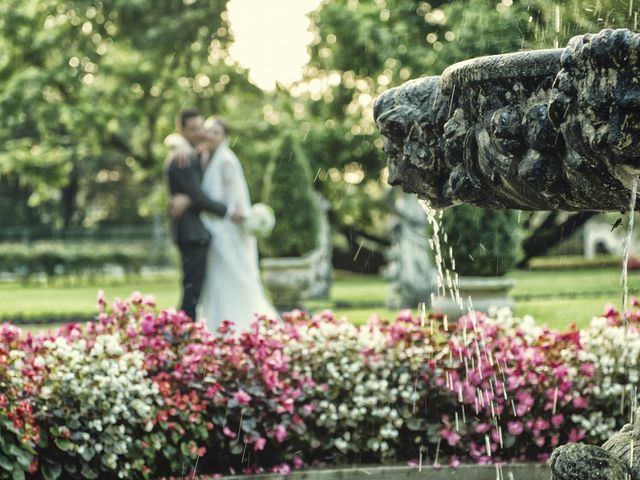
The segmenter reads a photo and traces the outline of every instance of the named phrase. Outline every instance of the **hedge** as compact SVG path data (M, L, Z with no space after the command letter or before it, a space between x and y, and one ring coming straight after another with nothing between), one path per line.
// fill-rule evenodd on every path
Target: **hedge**
M103 272L106 266L113 266L120 267L126 275L139 273L144 266L163 266L172 265L174 253L165 249L154 249L142 243L134 244L129 243L123 244L89 242L83 243L41 242L29 245L10 243L0 244L0 272L10 274L21 280L29 280L35 277L43 276L47 279L68 275L81 276L95 276Z

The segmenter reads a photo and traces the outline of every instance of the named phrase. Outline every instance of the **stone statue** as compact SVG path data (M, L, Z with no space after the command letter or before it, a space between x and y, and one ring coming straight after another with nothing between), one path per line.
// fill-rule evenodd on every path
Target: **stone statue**
M431 294L434 290L435 282L434 278L436 274L428 243L428 222L423 210L416 196L402 193L399 189L393 189L389 191L387 199L392 216L391 227L391 235L392 245L387 254L389 261L385 269L384 275L391 283L387 304L389 308L415 308L421 303L429 306Z
M599 33L574 37L565 49L541 50L478 58L452 65L440 76L414 80L384 93L376 102L374 113L378 127L386 139L384 149L388 153L389 182L429 202L433 207L442 208L462 203L491 208L511 208L527 210L606 211L627 210L633 177L640 171L640 35L627 30L604 30Z
M311 254L314 258L312 271L311 286L308 294L308 298L313 299L325 299L329 298L333 276L331 230L329 218L330 202L321 194L314 191L315 199L318 206L319 216L319 226L317 246L315 250Z

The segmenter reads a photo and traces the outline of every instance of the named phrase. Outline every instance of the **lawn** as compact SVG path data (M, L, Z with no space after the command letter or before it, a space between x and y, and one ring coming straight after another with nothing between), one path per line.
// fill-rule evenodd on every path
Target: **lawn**
M621 304L621 288L619 284L619 269L592 269L585 270L533 272L529 271L517 271L510 276L517 281L512 293L516 299L516 311L518 315L530 314L539 322L555 328L564 328L573 321L581 327L588 323L592 316L601 313L606 303ZM18 315L28 318L77 314L87 316L95 311L96 292L101 287L109 298L126 297L134 290L154 294L159 307L163 308L175 306L179 297L179 278L177 272L129 279L112 279L99 285L67 285L60 283L49 285L40 284L28 285L6 282L0 284L0 318L10 318ZM393 318L397 311L384 308L388 284L379 277L337 272L330 300L314 300L307 302L306 307L313 312L329 308L340 316L345 316L357 323L365 322L370 315L376 314L384 318ZM631 294L637 294L640 286L640 272L631 272L629 280ZM39 326L35 329L46 329L48 326Z

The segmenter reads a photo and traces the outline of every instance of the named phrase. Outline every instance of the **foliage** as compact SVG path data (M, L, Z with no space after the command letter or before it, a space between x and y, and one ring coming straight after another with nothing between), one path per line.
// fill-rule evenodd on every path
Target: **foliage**
M228 35L224 12L225 2L196 1L161 4L151 0L91 3L83 0L8 0L0 5L0 42L4 56L0 66L0 108L5 114L0 122L0 157L1 213L3 224L43 223L59 228L73 225L86 226L105 221L135 221L154 212L162 212L163 203L149 205L146 197L157 198L164 188L161 178L162 138L173 129L173 116L185 105L198 105L207 113L233 111L238 103L237 91L248 104L257 93L239 69L225 61Z
M520 256L520 239L517 212L482 209L465 205L448 208L444 213L442 221L442 228L448 238L447 243L452 249L455 261L452 269L460 275L501 276L513 269Z
M13 273L19 280L28 280L42 274L49 280L62 275L85 276L93 276L100 273L109 265L121 267L126 274L139 273L144 266L164 266L172 263L172 259L168 258L165 251L149 249L148 245L140 244L118 245L120 244L98 243L39 242L28 246L21 244L4 244L0 250L0 271Z
M313 178L310 171L307 157L299 142L295 136L287 133L275 150L267 169L263 197L263 202L272 207L276 218L276 224L270 236L263 240L261 244L263 253L269 257L291 257L302 256L315 248L317 243L319 224L319 210L313 195Z

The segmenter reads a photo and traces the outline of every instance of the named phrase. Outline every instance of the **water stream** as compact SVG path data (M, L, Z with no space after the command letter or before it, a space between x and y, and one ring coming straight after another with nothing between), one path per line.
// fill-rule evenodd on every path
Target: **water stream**
M638 174L632 178L632 185L628 217L627 229L623 247L623 257L621 277L622 293L622 312L625 312L628 306L628 267L634 222L634 217L638 183ZM626 327L628 320L626 314L624 320Z

